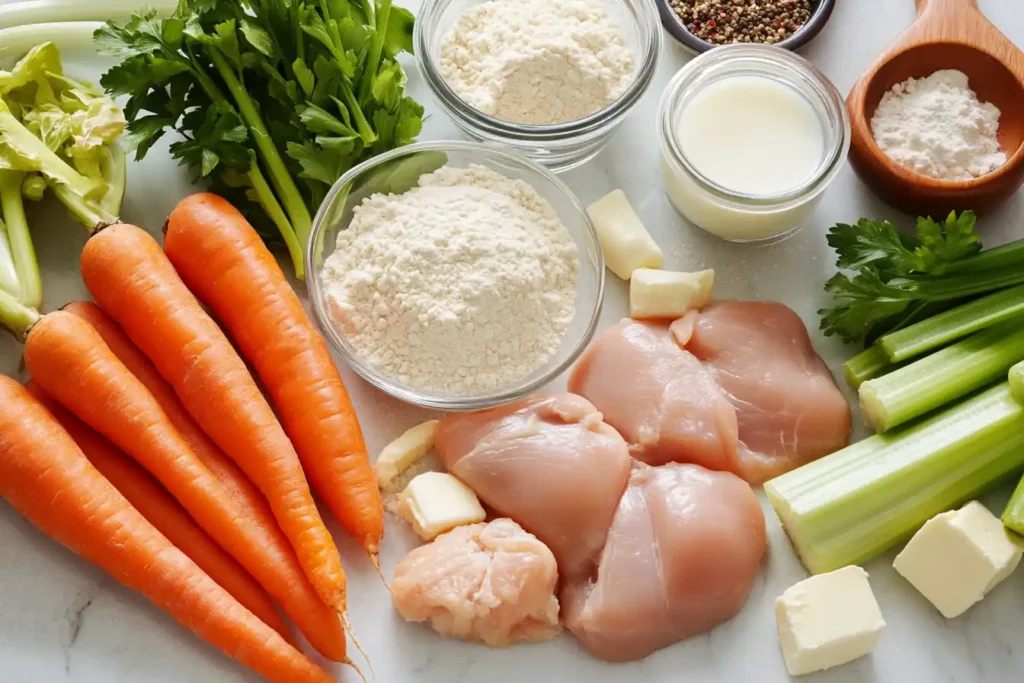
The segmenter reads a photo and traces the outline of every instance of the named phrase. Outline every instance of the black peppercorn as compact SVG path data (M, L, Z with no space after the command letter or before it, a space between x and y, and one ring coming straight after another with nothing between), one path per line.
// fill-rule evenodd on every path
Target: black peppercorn
M789 37L809 20L811 12L810 0L786 0L771 2L764 0L668 0L669 6L692 34L701 39L714 44L753 42L772 44Z

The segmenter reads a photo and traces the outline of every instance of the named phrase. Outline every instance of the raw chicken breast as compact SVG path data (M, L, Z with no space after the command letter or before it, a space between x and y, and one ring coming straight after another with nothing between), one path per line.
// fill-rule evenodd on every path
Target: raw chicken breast
M608 661L627 661L642 658L654 651L710 629L738 614L749 593L766 548L765 520L758 501L749 485L731 473L710 471L698 466L673 464L653 468L638 462L614 518L595 578L581 577L566 582L562 592L563 618L567 626L595 656Z
M732 302L713 303L702 311L686 348L704 363L737 412L740 444L738 474L753 484L759 484L808 462L841 449L847 445L851 426L851 410L825 364L812 347L806 327L792 310L778 302Z
M590 402L572 394L537 395L507 406L467 414L454 414L441 421L435 438L435 449L449 471L474 490L483 502L501 515L513 518L552 550L563 577L590 573L600 553L613 515L627 483L631 462L624 439L608 425Z
M546 546L510 519L498 519L491 522L459 527L412 551L398 564L392 586L393 600L400 614L408 621L427 622L436 631L445 636L478 641L497 648L521 642L538 642L551 639L561 631L558 620L559 606L555 593L558 574L554 557Z
M712 469L731 471L755 485L846 446L851 422L850 409L828 370L812 348L806 328L791 309L773 302L722 302L686 316L669 325L625 320L605 331L584 354L570 377L569 389L586 397L602 412L606 421L624 435L635 458L654 465L673 461L699 464Z
M698 360L682 348L676 334L687 336L694 329L691 317L683 317L673 331L663 323L623 320L603 333L584 353L569 379L569 390L584 396L598 406L607 422L620 432L630 445L630 455L648 464L657 465L676 460L691 462L716 470L737 470L737 413Z

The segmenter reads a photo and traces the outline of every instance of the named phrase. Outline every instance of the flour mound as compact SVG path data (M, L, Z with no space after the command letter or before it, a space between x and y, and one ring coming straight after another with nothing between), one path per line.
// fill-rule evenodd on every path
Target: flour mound
M491 0L465 10L443 40L440 57L441 75L458 96L483 113L512 122L536 125L549 125L582 119L608 106L627 89L632 79L634 62L621 29L596 0Z
M575 243L551 206L527 183L509 179L480 165L467 168L445 167L421 177L418 186L401 195L372 195L355 208L350 226L338 235L336 251L326 260L322 275L330 314L364 362L416 389L456 396L505 388L543 365L557 350L573 318L579 263Z
M998 139L1000 110L991 103L981 103L969 86L966 74L956 70L940 70L923 79L911 78L895 86L882 97L871 123L874 138L881 149L896 162L918 173L938 179L959 181L972 179L989 173L1006 163L1006 155L1000 149Z

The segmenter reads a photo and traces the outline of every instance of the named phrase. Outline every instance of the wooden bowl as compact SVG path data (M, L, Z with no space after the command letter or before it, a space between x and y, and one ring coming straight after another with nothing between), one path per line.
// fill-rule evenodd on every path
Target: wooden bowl
M952 210L984 211L1003 201L1016 192L1024 181L1024 54L980 13L976 0L916 0L919 18L898 37L855 85L847 99L851 122L850 163L864 182L887 203L900 210L920 215L942 216ZM1007 163L992 172L968 181L944 181L919 174L893 161L876 145L870 123L884 92L911 77L922 78L942 69L955 69L964 72L980 101L993 103L1001 112L998 135L1001 148L1006 153Z

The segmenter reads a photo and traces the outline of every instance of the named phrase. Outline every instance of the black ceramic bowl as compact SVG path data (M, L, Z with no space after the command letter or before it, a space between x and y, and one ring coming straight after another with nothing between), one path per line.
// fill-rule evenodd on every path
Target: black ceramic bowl
M794 50L804 45L816 36L831 16L836 0L811 0L812 10L808 21L792 35L773 45L785 49ZM669 5L668 0L656 0L663 25L674 38L686 48L696 53L703 53L717 46L693 35L685 26L682 21Z

